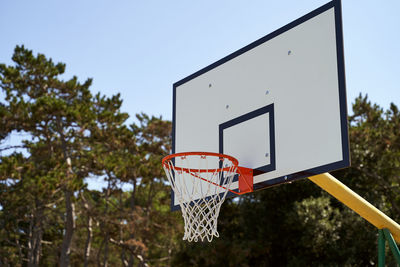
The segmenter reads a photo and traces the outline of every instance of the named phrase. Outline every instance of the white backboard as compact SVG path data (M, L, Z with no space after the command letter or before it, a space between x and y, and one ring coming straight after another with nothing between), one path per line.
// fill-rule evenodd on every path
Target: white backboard
M346 167L350 165L348 137L341 13L340 1L335 0L321 7L205 68L174 84L173 89L173 153L196 151L214 152L227 154L238 158L240 166L255 169L254 186L255 190L329 171ZM172 209L179 209L177 201L172 194ZM234 182L231 189L238 189L238 183Z

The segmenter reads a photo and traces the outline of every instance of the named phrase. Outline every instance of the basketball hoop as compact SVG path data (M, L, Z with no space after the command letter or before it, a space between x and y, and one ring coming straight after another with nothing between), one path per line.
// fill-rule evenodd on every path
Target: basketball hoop
M183 240L192 241L204 241L206 238L210 243L214 236L218 238L217 221L221 206L227 195L228 191L240 195L252 191L253 187L253 180L252 169L241 167L238 166L238 160L231 156L222 154L207 152L187 152L183 153L177 153L164 157L162 161L163 166L172 188L181 208L185 226ZM239 178L239 190L231 190L231 186L236 174Z

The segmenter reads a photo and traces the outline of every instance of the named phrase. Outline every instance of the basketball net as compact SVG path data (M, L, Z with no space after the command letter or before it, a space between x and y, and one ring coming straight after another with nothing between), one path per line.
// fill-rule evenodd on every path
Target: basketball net
M238 166L238 161L234 158L230 156L221 154L204 152L190 152L186 153L179 153L168 156L163 159L162 164L176 198L178 200L184 220L184 235L183 240L198 242L206 240L211 242L214 236L219 237L217 229L217 222L221 206L226 197L227 193L230 189L233 179L236 174Z

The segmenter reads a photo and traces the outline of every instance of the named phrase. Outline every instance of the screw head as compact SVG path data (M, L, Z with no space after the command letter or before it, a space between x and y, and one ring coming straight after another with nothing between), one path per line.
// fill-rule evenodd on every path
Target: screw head
M266 152L265 157L268 157L269 155L269 153L267 153Z
M265 94L268 95L269 94L269 90L266 90Z
M210 84L209 82L209 88L213 87L212 86L211 82Z
M292 53L290 49L288 52L288 55L292 55L290 54Z
M229 107L229 105L226 105L226 109L230 108Z

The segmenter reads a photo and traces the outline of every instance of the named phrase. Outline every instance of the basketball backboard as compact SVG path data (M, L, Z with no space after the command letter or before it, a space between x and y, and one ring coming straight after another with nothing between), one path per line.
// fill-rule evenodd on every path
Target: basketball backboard
M323 6L185 78L173 84L173 153L195 151L217 152L230 155L238 159L240 166L254 169L254 186L255 190L350 166L348 135L341 10L340 0L335 0ZM172 210L179 209L179 203L172 192ZM238 182L234 181L231 186L233 190L238 188Z

